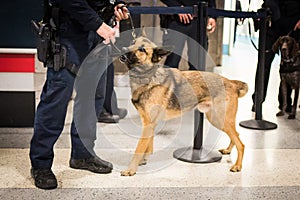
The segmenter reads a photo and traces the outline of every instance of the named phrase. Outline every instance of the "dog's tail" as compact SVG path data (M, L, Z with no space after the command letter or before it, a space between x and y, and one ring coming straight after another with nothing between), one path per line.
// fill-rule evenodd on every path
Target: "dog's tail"
M242 97L246 95L248 91L248 87L247 83L241 82L243 81L235 80L231 80L234 85L235 83L238 95L238 97Z

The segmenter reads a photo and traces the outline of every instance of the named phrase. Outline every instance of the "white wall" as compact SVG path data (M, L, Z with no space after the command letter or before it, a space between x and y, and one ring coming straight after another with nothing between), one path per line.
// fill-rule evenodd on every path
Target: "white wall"
M251 36L257 38L258 36L258 32L254 32L253 24L253 20L251 19L245 19L243 23L237 27L237 35L249 36L249 25L248 25L250 22L251 32ZM261 6L262 2L262 0L251 0L251 4L249 6L249 0L240 0L242 9L242 11L252 11L256 12Z
M224 18L223 35L223 54L227 54L230 55L231 50L233 46L234 27L235 18ZM226 0L224 6L224 10L235 10L235 6L236 2L235 0Z
M233 47L233 41L234 33L235 19L225 18L224 17L224 21L223 42L223 54L231 55L230 54ZM253 20L251 19L246 19L238 25L237 28L236 32L237 36L241 36L250 37L249 32L249 24L250 22L251 32L251 37L257 38L259 33L258 32L254 32L253 24ZM240 0L242 9L242 11L252 11L256 12L258 8L260 8L263 1L261 0L251 0L251 4L249 6L249 0ZM225 0L224 10L235 10L236 2L236 0Z

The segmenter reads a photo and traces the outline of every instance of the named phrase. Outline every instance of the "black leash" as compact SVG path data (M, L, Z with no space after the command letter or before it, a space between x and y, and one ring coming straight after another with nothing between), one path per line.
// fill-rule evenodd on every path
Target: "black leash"
M288 32L287 36L291 36L289 35L295 30L293 29L289 32Z
M132 29L132 33L131 33L134 40L136 39L136 36L135 29L132 17L129 11L128 13L130 21L131 29Z
M115 42L109 41L111 42L107 45L111 47L109 47L110 55L111 57L118 56L119 56L123 53L121 53L122 51L113 43ZM133 38L133 42L136 38L136 36L135 29L132 17L129 11L128 10L128 14L129 18L132 31L131 34ZM126 7L125 5L124 7Z

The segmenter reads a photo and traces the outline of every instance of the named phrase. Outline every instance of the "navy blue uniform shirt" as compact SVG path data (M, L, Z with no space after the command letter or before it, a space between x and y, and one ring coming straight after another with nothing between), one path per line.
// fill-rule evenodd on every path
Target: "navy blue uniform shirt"
M110 0L51 0L52 4L60 9L60 15L68 17L60 17L58 32L59 42L67 48L67 62L79 66L91 50L89 45L88 36L90 31L95 31L102 25L103 21L99 16L95 10L110 4Z

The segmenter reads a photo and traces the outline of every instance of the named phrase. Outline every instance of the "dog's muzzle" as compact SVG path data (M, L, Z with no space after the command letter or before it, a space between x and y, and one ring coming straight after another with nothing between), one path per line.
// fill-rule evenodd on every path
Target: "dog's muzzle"
M288 49L284 47L281 49L281 53L284 58L287 58L288 56Z
M119 61L122 63L127 63L128 59L129 58L125 55L127 54L124 54L119 57Z
M137 59L134 53L127 48L123 47L122 50L122 54L119 58L120 62L125 63L128 67L138 61L137 60Z
M127 63L128 61L128 56L126 55L128 51L128 48L127 47L123 47L121 51L122 54L119 58L120 62L123 63Z

